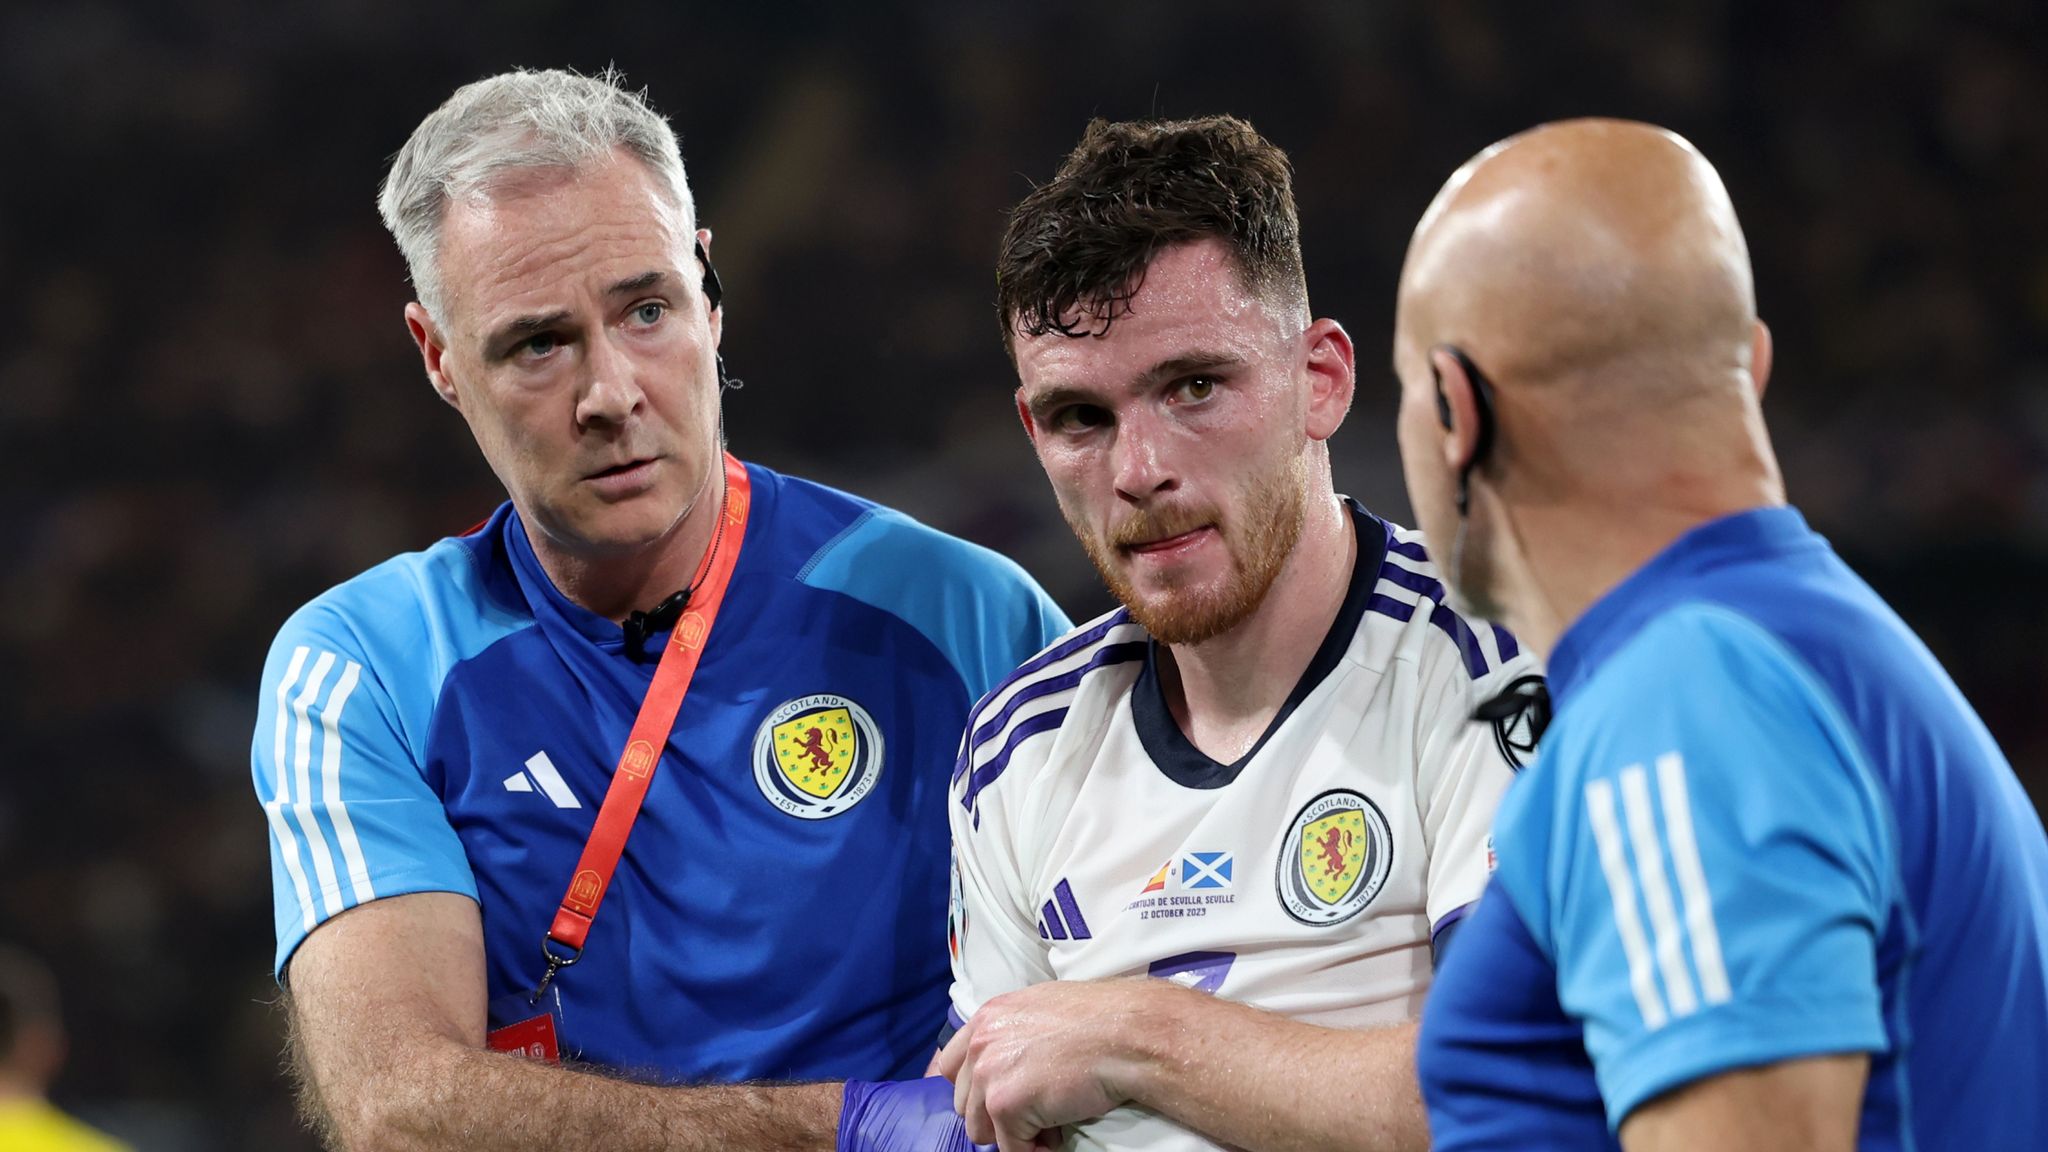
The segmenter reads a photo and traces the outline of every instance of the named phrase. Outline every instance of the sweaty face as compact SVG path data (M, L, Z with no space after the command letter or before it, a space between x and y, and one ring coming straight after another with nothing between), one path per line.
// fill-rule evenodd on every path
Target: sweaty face
M1307 388L1296 372L1302 334L1278 308L1244 290L1221 241L1205 240L1168 248L1149 267L1142 287L1105 335L1017 337L1020 408L1066 519L1112 592L1153 636L1168 644L1194 644L1224 634L1257 611L1302 531L1308 479Z
M525 520L537 551L584 559L634 552L669 539L705 485L716 458L717 385L713 364L720 324L704 297L688 224L663 196L661 184L638 162L622 156L580 172L535 172L486 199L449 206L439 254L446 313L420 339L441 346L436 386L463 414L487 459Z

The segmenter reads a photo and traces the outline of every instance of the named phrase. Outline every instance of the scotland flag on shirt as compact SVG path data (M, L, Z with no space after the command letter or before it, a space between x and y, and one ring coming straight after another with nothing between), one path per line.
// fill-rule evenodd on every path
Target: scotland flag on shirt
M663 1079L707 1080L916 1077L929 1059L931 1032L946 1010L947 779L970 703L1069 625L1058 608L1009 560L842 493L750 465L752 505L733 581L580 961L559 975L564 1055ZM271 827L279 978L299 944L325 920L365 901L428 890L468 895L480 905L491 999L532 989L542 973L540 943L573 872L667 637L651 637L636 662L619 627L564 598L539 566L517 514L506 505L479 532L392 560L321 596L286 623L269 655L253 753L255 786Z
M1557 712L1535 763L1508 793L1496 822L1497 874L1442 965L1424 1014L1419 1066L1438 1150L1617 1147L1612 1135L1635 1108L1672 1089L1732 1070L1829 1053L1867 1053L1870 1063L1859 1128L1860 1149L2048 1149L2048 838L1995 742L1925 647L1789 507L1725 517L1689 533L1596 604L1561 638L1548 669Z

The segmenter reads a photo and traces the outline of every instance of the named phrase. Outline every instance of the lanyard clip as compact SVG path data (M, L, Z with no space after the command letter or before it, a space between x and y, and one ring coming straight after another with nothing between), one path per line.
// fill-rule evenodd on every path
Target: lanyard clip
M581 949L562 944L555 940L551 934L543 938L541 948L546 964L545 973L531 995L531 1002L537 1005L559 971L574 964L580 959ZM557 944L568 951L565 955L554 950Z

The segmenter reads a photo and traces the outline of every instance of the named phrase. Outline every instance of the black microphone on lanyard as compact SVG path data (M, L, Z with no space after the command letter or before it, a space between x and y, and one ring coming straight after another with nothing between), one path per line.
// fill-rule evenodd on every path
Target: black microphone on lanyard
M669 596L650 611L633 610L622 623L627 654L636 663L643 663L648 658L644 650L645 642L652 637L665 634L673 628L688 605L693 589L687 588Z

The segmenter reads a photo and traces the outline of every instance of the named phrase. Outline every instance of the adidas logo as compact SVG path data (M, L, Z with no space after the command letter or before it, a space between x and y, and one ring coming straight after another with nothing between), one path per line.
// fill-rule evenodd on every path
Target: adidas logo
M532 793L537 788L557 807L563 809L575 809L583 806L544 751L539 751L526 761L524 770L514 773L503 781L503 788L509 792Z
M1091 940L1092 933L1083 916L1068 881L1063 878L1057 883L1052 898L1044 903L1038 923L1040 938L1051 940Z

